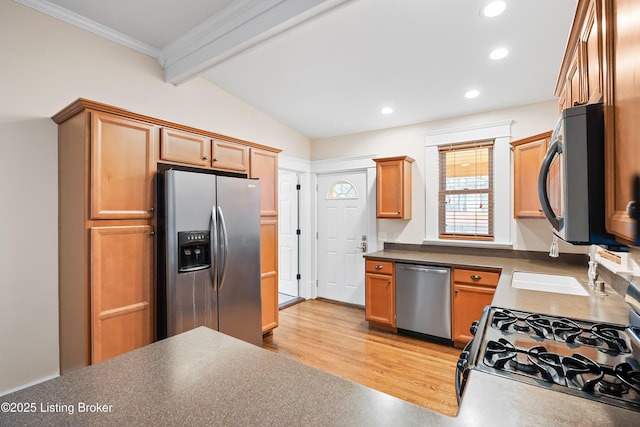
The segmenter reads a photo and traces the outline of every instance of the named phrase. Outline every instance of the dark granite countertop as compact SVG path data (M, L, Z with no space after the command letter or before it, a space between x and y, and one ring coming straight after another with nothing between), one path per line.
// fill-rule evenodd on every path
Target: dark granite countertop
M365 254L365 258L463 268L474 268L499 270L501 273L492 304L500 307L573 318L620 324L628 324L628 306L621 295L607 283L606 290L609 295L605 297L598 296L593 289L588 288L587 267L551 258L544 259L534 258L500 257L495 255L495 251L488 256L474 254L470 255L458 253L440 252L425 252L405 250L386 249L381 251ZM575 277L589 294L588 296L580 296L511 288L511 279L514 271L567 275ZM585 264L588 256L584 255Z

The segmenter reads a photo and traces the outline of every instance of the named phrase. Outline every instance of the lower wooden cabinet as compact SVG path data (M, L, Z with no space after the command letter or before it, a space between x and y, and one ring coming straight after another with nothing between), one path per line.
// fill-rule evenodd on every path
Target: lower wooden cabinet
M377 325L396 328L395 293L394 263L382 261L368 260L366 262L365 289L365 319Z
M491 304L493 298L500 274L495 271L486 271L462 269L453 269L452 304L452 338L456 347L462 347L473 338L470 329L472 322L480 319L484 307Z
M96 363L151 343L154 335L152 331L154 309L152 300L154 239L151 226L146 225L138 226L108 226L91 228L91 263L90 267L91 285L91 363Z
M266 333L272 330L278 326L278 273L277 269L278 265L278 218L261 218L260 225L261 253L261 271L262 315L262 332Z

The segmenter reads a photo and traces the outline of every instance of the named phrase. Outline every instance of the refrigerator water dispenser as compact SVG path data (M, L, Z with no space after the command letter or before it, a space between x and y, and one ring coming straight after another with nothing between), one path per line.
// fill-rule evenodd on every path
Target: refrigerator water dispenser
M210 232L207 230L203 231L186 231L178 232L178 244L179 248L178 273L182 273L195 271L210 268L211 266L210 241Z

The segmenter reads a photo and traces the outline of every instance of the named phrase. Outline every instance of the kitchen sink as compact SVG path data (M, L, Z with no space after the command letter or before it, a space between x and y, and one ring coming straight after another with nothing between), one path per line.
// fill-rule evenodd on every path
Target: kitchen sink
M522 272L514 272L512 276L512 288L537 291L567 294L573 295L588 296L588 293L574 277L563 275L542 274Z

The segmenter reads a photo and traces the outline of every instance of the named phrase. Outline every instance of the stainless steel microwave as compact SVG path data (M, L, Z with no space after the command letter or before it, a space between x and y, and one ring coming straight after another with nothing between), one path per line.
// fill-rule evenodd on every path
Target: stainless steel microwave
M552 135L548 150L542 162L538 180L538 194L544 214L552 226L554 233L567 242L579 245L599 244L604 245L621 246L605 229L604 137L604 115L602 103L575 106L564 109Z

